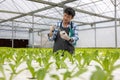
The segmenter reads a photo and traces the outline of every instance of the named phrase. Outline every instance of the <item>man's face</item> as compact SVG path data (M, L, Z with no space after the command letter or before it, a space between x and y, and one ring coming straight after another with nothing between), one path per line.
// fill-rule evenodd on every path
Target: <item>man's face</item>
M67 15L69 14L64 13L63 17L63 21L64 23L68 23L73 19L72 15Z

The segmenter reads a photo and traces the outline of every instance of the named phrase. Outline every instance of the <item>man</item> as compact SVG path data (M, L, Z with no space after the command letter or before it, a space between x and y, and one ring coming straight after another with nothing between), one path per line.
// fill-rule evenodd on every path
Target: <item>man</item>
M56 27L52 26L50 27L50 31L48 35L49 40L54 40L53 52L55 52L59 50L62 50L67 51L72 54L73 54L75 49L74 50L74 45L75 45L77 40L79 39L78 36L78 29L76 28L78 28L71 20L74 18L75 14L74 8L73 10L71 7L68 7L64 9L63 16L63 20L57 23Z

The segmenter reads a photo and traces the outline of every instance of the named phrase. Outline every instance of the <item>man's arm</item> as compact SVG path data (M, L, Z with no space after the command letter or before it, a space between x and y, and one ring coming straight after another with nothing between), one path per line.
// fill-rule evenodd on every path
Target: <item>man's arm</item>
M70 40L72 44L74 44L79 40L78 31L78 26L74 25L72 31L73 29L73 36L71 36L71 40Z
M54 28L56 27L51 26L50 28L50 32L48 34L48 39L51 41L53 41L56 37L58 30Z

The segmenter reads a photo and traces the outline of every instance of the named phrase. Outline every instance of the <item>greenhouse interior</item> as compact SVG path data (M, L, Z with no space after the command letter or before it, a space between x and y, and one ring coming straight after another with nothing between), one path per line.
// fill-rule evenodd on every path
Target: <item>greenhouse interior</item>
M120 80L120 37L120 0L0 0L0 80ZM69 53L69 51L64 50L60 50L56 52L53 52L54 41L50 41L48 37L48 33L50 32L50 26L56 26L58 22L63 21L64 11L67 6L75 10L75 16L70 21L75 24L77 28L78 34L78 38L76 45L74 46L75 50L74 54Z

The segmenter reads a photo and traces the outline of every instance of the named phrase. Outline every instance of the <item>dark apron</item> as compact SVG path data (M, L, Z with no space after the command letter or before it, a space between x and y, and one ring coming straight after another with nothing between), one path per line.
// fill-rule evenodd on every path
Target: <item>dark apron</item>
M60 36L60 32L58 31L56 38L54 41L53 52L55 52L59 50L64 50L70 52L72 55L74 53L74 49L75 50L73 45L68 42L68 41L61 38ZM66 32L69 36L69 28L64 28L60 26L60 30L62 31L62 30L66 31Z

